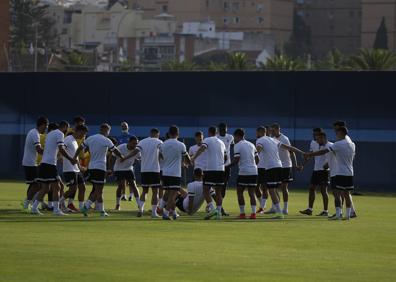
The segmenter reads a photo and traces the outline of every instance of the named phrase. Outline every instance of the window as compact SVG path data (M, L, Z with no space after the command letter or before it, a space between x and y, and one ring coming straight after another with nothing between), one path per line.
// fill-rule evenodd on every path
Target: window
M260 13L262 12L264 7L263 8L263 4L257 4L256 9L257 12Z
M167 5L163 5L162 7L162 11L163 13L167 13L168 11L168 6Z
M259 24L263 24L264 22L264 18L262 17L257 17L257 23Z
M234 11L238 11L239 9L239 2L233 2L232 5L232 10Z
M223 18L223 23L227 25L229 22L228 18L226 17Z
M225 1L223 4L224 11L228 11L229 9L229 3Z
M235 17L234 19L234 23L237 24L241 23L240 22L240 18L239 17Z

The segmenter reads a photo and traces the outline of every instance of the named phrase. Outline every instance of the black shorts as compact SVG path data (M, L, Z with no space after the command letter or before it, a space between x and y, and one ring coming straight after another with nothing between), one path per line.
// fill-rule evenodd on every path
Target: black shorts
M141 175L141 186L145 188L149 187L153 187L156 188L161 187L161 178L160 173L154 172L142 172Z
M258 173L257 184L261 185L265 185L266 184L265 173L265 169L263 168L258 168Z
M336 189L336 177L334 176L330 178L330 185L331 189L334 189L332 190Z
M87 181L88 181L94 184L102 184L106 183L106 171L98 169L89 169L88 172Z
M208 186L213 186L211 187L218 186L224 186L225 182L225 172L223 171L205 171L204 174L203 181L203 185Z
M282 168L273 168L265 171L265 185L269 188L277 188L282 182Z
M23 166L25 175L25 179L27 184L31 184L36 182L38 177L38 167L34 166Z
M329 172L328 170L322 170L318 171L313 171L313 173L311 177L311 184L314 185L327 185L330 183Z
M85 184L85 182L83 174L80 172L64 172L63 174L66 186L77 185L81 184Z
M178 195L178 197L176 199L176 206L180 211L185 212L186 212L184 208L183 202L184 204L184 197L183 199L182 195Z
M257 182L258 176L256 175L238 175L237 181L237 185L240 187L255 187L257 186Z
M336 177L335 175L336 189L346 191L353 191L354 189L354 180L353 176L343 176L337 175Z
M181 177L166 176L162 176L162 185L165 190L179 190L181 187Z
M284 183L288 183L293 181L294 180L293 177L292 169L291 167L289 168L282 168L282 182Z
M58 172L57 167L58 166L45 163L41 163L39 167L37 182L48 183L60 181L60 178Z
M131 183L136 180L134 172L131 170L127 170L129 171L115 171L114 173L117 181L121 181L125 180L129 183Z

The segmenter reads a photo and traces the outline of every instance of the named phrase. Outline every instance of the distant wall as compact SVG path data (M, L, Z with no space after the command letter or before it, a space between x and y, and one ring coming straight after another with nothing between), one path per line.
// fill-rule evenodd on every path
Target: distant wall
M154 126L159 127L163 133L170 124L178 124L181 128L182 137L189 144L193 143L191 138L196 130L204 130L209 125L224 121L228 123L231 131L239 126L247 129L249 139L255 139L255 129L258 125L279 122L294 144L307 151L312 127L324 127L333 141L334 135L331 129L332 122L337 119L346 120L351 131L351 137L357 143L356 170L356 184L361 189L396 191L396 139L395 74L391 72L362 73L334 72L242 72L208 73L204 72L164 73L7 73L0 74L0 143L1 149L0 178L22 178L21 162L25 135L33 126L38 115L45 115L55 122L64 119L71 120L76 114L86 116L91 133L96 132L99 124L105 121L113 125L112 135L119 135L119 123L124 120L128 121L132 128L131 132L141 137L146 136L149 129ZM302 186L309 181L310 167L305 172L296 175L296 186Z

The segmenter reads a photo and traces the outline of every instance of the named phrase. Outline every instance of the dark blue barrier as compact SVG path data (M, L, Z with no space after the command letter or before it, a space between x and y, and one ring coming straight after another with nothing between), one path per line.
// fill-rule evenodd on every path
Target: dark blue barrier
M178 124L181 128L182 137L190 145L194 131L204 129L208 126L223 121L228 122L231 132L234 128L243 127L247 129L249 139L254 139L254 130L258 125L279 122L295 145L307 150L313 127L324 127L328 132L331 140L335 138L330 126L335 119L346 120L351 131L351 137L357 144L356 171L356 183L362 189L396 191L396 169L394 164L396 160L396 119L394 86L396 75L392 72L294 72L185 72L181 73L171 72L167 73L10 73L0 74L0 140L1 151L0 178L13 179L23 177L20 165L23 151L24 136L34 125L35 119L40 115L47 115L51 121L70 120L76 115L82 115L86 117L91 133L96 132L99 124L105 121L113 125L113 135L119 134L119 123L124 120L128 121L132 127L131 132L143 138L152 126L158 127L163 131L171 124ZM308 167L305 172L297 175L296 187L307 183L310 172Z

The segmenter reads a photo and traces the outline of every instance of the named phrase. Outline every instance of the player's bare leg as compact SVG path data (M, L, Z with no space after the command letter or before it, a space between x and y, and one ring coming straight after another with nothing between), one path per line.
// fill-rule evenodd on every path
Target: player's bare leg
M240 210L239 220L240 219L246 219L245 208L245 202L243 193L244 193L245 188L243 187L237 187L237 194L238 202Z
M103 192L104 184L94 184L95 188L96 200L95 198L97 205L98 211L99 211L102 217L108 216L109 215L105 212L104 203Z
M280 200L277 192L277 188L269 188L269 193L271 197L271 199L274 205L275 210L278 215L277 214L276 218L283 218L282 209L281 211L280 204Z
M29 208L29 204L32 204L33 202L34 196L39 192L41 188L40 189L40 184L36 182L29 184L29 186L27 190L27 195L26 199L24 203L24 209L28 209Z
M34 197L37 198L34 200L31 212L33 214L41 214L39 210L38 211L38 206L42 203L45 195L49 193L50 189L50 184L48 183L40 183L40 188L39 193L38 191ZM52 194L51 197L52 199Z
M140 205L138 213L138 215L136 216L141 217L143 215L145 202L146 200L146 195L148 194L149 188L150 187L143 187L142 194L140 196Z
M282 209L283 214L287 215L288 213L288 203L289 195L288 186L288 182L282 182L281 186L280 187L282 191L283 201L284 206L283 207L283 211Z
M257 204L255 196L256 187L250 187L248 188L249 198L250 196L251 212L250 219L256 219L256 204Z
M300 211L301 214L310 215L312 215L313 208L315 200L316 194L316 186L312 184L309 187L309 198L308 209Z
M334 220L338 220L342 218L342 193L340 190L336 189L334 189L333 192L334 197L334 201L336 212L336 214L330 218L328 219Z
M82 208L84 204L85 198L86 187L84 183L79 183L78 186L78 194L79 208L81 211L81 207Z
M77 190L77 185L75 184L71 185L69 185L69 187L68 191L66 191L61 199L61 206L66 206L65 202L66 198L68 201L67 208L71 210L72 211L77 211L74 206L73 203L73 201L75 197ZM71 208L72 207L74 208Z
M329 186L325 185L321 185L320 187L321 195L322 193L323 205L323 211L317 216L328 216L328 208L329 198L327 188Z
M166 207L166 211L164 211L164 214L167 214L169 218L170 213L171 214L173 215L173 219L175 219L177 218L176 211L176 207L175 203L178 193L178 191L176 190L167 190L165 193L167 198Z
M352 197L350 192L348 191L344 191L341 193L343 193L345 200L346 210L345 219L348 220L351 218L352 201Z
M166 190L164 193L164 189L162 187L160 188L159 189L159 203L157 209L157 214L162 215L162 212L166 204L166 200L164 200L164 199L166 192Z
M62 188L63 186L60 181L58 181L50 184L50 191L52 191L53 203L53 207L54 209L52 214L61 216L65 215L62 211L60 201L59 203Z
M152 217L158 217L158 215L156 211L157 210L158 202L159 188L157 187L152 187L152 195L151 204L152 208L151 209Z
M133 195L136 200L136 202L138 206L139 209L140 205L140 192L135 181L132 181L128 183L129 187L129 190L132 195Z
M120 204L122 199L123 193L124 190L125 192L125 187L126 181L123 179L118 181L118 185L116 191L116 205L115 210L120 210Z

